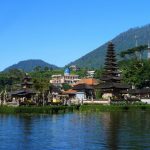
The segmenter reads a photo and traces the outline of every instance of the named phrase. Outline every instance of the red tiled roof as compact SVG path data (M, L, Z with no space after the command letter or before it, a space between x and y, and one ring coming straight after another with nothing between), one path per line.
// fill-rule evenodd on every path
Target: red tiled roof
M82 84L93 85L97 85L98 83L98 81L96 79L92 78L84 78L86 79L82 79L75 84L77 85L78 84Z
M74 94L78 91L70 89L69 90L62 92L65 94Z

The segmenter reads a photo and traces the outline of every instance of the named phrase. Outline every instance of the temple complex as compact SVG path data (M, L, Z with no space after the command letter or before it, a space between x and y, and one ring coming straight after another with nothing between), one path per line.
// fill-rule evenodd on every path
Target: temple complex
M118 67L117 63L116 58L114 47L114 45L111 41L108 45L106 57L105 62L104 72L101 78L100 77L101 83L99 85L100 91L101 91L103 95L101 96L105 99L118 99L122 97L122 92L126 92L129 87L129 86L122 83L121 80L120 72L118 71Z

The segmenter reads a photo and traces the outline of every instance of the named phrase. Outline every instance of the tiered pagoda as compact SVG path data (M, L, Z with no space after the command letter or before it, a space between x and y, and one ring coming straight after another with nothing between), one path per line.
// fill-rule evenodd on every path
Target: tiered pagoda
M25 76L22 81L21 86L22 84L22 89L26 90L31 88L33 84L31 81L32 78L28 76L30 75L26 74L25 75Z
M31 80L31 76L30 78L28 74L25 74L25 76L22 81L21 85L21 89L12 93L12 97L18 97L22 98L31 99L32 96L36 94L32 89L33 82L32 84Z
M103 98L108 99L116 99L121 98L123 90L125 93L129 87L129 86L122 83L121 82L121 78L120 74L118 70L117 59L116 61L116 56L114 48L114 45L111 41L108 45L106 57L105 62L104 72L101 78L100 77L101 82L99 86L100 89L103 95Z

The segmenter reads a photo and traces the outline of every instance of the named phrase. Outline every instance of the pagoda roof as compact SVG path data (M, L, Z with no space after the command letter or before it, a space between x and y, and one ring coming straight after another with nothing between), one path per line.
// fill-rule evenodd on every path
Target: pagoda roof
M33 79L29 76L26 76L22 79Z
M109 61L116 62L118 60L114 57L107 57L106 56L105 61Z
M116 77L110 76L104 76L99 79L103 81L114 80L119 80L117 81L121 80L121 77L117 77L116 75Z
M130 86L120 83L106 82L105 83L101 83L99 87L102 89L129 89L130 87Z
M73 90L92 90L94 88L92 87L91 86L84 83L82 84L83 83L79 84L78 84L73 87Z
M116 70L106 70L104 74L104 75L115 74L120 74L120 72Z
M107 90L105 91L111 90L109 91L116 89L117 89L119 93L122 89L123 90L129 89L129 86L122 83L121 82L121 77L119 75L120 73L118 72L119 66L118 68L116 57L114 47L114 45L111 41L108 45L107 52L106 56L104 69L105 69L103 74L101 78L100 77L101 81L106 81L99 84L99 88L104 91Z
M32 90L29 90L25 89L27 90L20 90L9 93L14 96L23 96L32 95L36 94L36 92Z
M108 59L108 57L112 57L112 58L116 57L115 53L113 52L108 52L106 56Z
M118 66L108 65L103 68L107 69L118 69Z
M117 63L113 61L109 61L111 60L107 61L103 64L108 65L110 65L111 64L115 66L117 66Z
M23 82L25 83L21 83L21 85L28 85L26 84L31 85L34 83L32 82Z

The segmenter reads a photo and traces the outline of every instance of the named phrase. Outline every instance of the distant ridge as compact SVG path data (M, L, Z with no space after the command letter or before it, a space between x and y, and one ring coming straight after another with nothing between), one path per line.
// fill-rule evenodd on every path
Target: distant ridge
M150 43L150 24L140 27L132 28L127 31L120 34L111 40L115 45L115 47L116 53L120 53L123 50L125 50L129 48L135 47L135 36L137 36L138 45L144 44L148 44L148 40ZM84 68L82 67L91 68L100 68L104 63L104 62L106 51L107 46L108 42L103 45L97 48L89 53L69 64L67 65L77 65L79 67Z
M26 72L30 72L33 71L34 68L38 66L40 66L42 68L46 67L54 69L58 69L59 67L56 66L43 61L44 60L36 59L29 59L31 60L26 60L18 62L18 63L8 67L3 71L8 71L12 69L20 69Z

